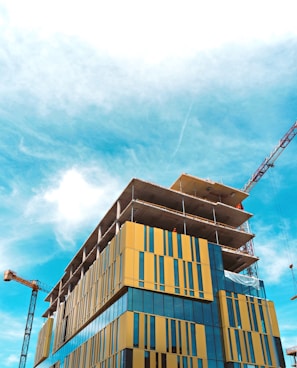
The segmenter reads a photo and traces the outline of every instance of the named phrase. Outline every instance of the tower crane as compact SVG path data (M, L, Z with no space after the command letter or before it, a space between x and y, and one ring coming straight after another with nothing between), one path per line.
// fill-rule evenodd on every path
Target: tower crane
M262 177L268 170L269 168L273 167L276 160L284 150L297 134L297 120L295 122L282 138L274 149L269 156L265 159L242 189L243 191L249 193L255 185Z
M10 270L6 270L4 273L4 281L9 281L13 280L31 288L32 292L30 302L27 318L24 336L19 364L19 368L25 368L26 362L31 333L33 323L34 315L36 304L38 291L41 290L47 293L49 292L49 288L43 285L40 281L36 280L27 280L20 277L14 271Z
M294 123L281 139L269 156L264 159L264 160L244 186L242 191L249 193L253 188L256 184L271 167L273 167L276 160L284 150L297 134L297 120ZM252 239L245 246L246 250L249 254L254 255L254 249ZM249 275L257 274L257 272L250 267L248 271ZM242 205L239 206L243 209ZM246 225L248 229L248 224L246 224ZM290 267L291 268L292 264Z

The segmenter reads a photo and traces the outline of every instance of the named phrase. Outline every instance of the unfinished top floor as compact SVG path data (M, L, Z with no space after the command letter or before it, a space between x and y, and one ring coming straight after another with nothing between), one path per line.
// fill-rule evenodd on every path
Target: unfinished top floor
M222 249L224 268L232 272L240 272L258 260L258 258L246 251L245 245L250 242L254 235L248 232L243 225L252 215L242 209L241 203L249 195L242 191L225 185L186 174L182 174L169 189L149 182L134 178L129 183L67 266L64 275L48 296L46 300L52 301L66 294L70 285L76 284L81 277L81 273L88 269L102 250L120 229L121 225L128 221L140 223L148 226L161 228L165 230L172 231L206 239L210 242L220 245Z

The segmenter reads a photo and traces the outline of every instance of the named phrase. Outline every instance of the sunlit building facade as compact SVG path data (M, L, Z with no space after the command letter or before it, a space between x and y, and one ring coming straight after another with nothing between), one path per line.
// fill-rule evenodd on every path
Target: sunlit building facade
M249 251L249 244L254 236L243 225L252 216L240 206L248 194L225 185L183 174L169 189L137 179L131 181L65 269L64 275L48 295L49 307L44 314L47 319L39 334L34 367L43 368L190 368L248 368L285 367L277 319L273 303L266 299L263 281L257 279L251 270L258 258Z

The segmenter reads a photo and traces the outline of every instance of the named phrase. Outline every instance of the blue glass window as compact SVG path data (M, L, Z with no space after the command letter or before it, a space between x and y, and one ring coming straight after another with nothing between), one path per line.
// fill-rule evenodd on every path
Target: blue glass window
M174 277L175 289L175 293L179 293L180 292L179 289L179 275L178 264L178 260L174 259Z
M150 316L150 348L151 350L155 350L155 316Z
M196 338L196 336L195 325L192 323L190 324L191 338L191 342L192 354L190 355L194 356L197 356Z
M176 353L176 322L175 320L171 320L171 335L172 349L172 353Z
M148 321L148 316L146 315L144 315L144 346L146 350L147 348L148 343L147 345L148 338L147 340L148 328L148 324L147 319Z
M147 251L147 226L144 226L144 251Z
M263 309L263 308L261 304L259 304L259 308L261 321L262 330L265 334L266 332L266 327L264 318ZM259 303L262 303L261 302L261 300L259 300Z
M154 228L150 227L149 230L149 251L153 253L154 251Z
M248 336L249 347L250 349L251 362L254 363L255 363L255 358L253 344L252 339L251 332L247 332Z
M188 273L189 283L189 287L190 289L194 289L193 279L193 275L192 264L191 262L188 262Z
M187 262L183 261L183 267L184 283L184 288L187 289L188 285L187 287L187 276L186 267L186 263ZM186 289L185 291L185 295L187 295L187 291Z
M198 238L194 238L195 249L196 255L196 262L199 262L200 264L200 255L199 242Z
M160 256L159 259L160 276L160 282L161 286L165 284L164 275L164 257L162 256ZM162 291L162 288L161 289Z
M235 336L237 351L237 360L241 362L242 360L241 346L240 345L239 332L236 328L234 331L235 331Z
M143 283L144 277L144 252L139 252L139 279L142 281L139 281L139 286L143 287L144 285L144 281Z
M183 258L182 253L182 245L181 238L181 234L177 234L177 238L178 252L178 258L182 259Z
M202 274L201 265L199 264L197 264L197 268L198 280L198 289L201 291L203 291L203 287Z
M181 323L180 321L176 322L178 323L178 330L179 346L179 353L182 354L182 343L181 334L182 336L181 331Z
M169 352L169 327L168 320L166 317L166 351Z
M139 313L134 313L134 326L133 343L134 347L139 347Z
M235 327L235 320L234 316L233 303L231 298L227 298L227 303L229 319L229 323L231 327Z
M235 301L236 314L237 320L237 324L238 328L241 328L242 324L241 326L241 319L239 306L239 302L236 298L234 301Z
M167 254L166 249L166 230L163 230L163 254L166 255Z
M255 307L254 303L251 303L252 315L254 323L254 327L255 331L258 331L258 325L256 316Z
M170 232L168 232L168 255L172 257L173 256L173 252L172 239L172 233Z

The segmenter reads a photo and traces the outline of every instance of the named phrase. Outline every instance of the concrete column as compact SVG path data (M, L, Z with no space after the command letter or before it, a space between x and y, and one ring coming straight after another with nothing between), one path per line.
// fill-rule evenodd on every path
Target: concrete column
M118 233L120 229L120 225L119 221L121 210L121 206L120 201L117 201L116 216L116 234Z
M184 229L184 234L187 234L186 222L185 215L186 217L185 204L184 197L182 200L182 205L184 220L184 225L183 223Z
M100 243L102 236L102 230L100 225L98 228L97 243Z

